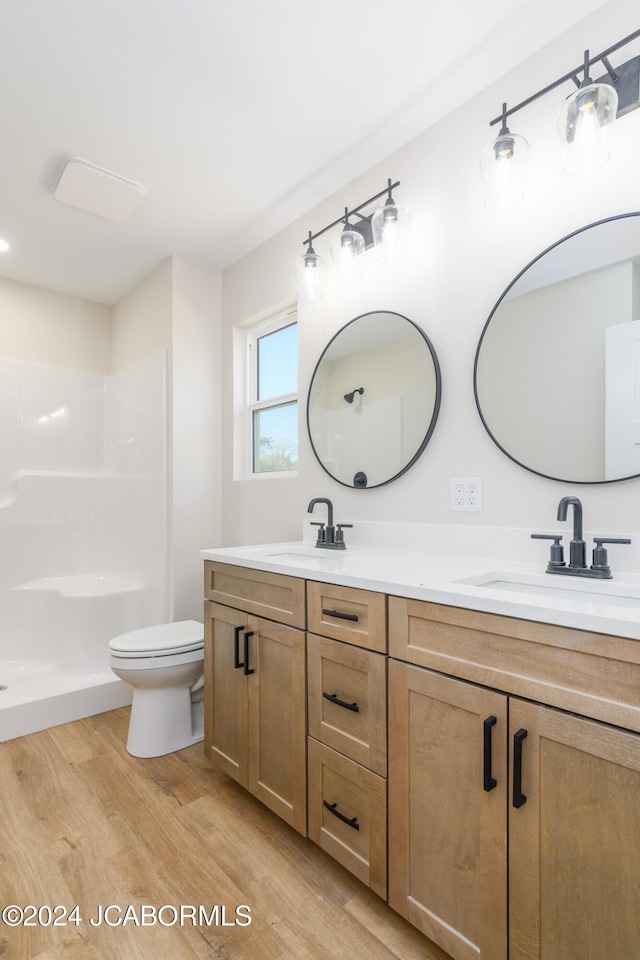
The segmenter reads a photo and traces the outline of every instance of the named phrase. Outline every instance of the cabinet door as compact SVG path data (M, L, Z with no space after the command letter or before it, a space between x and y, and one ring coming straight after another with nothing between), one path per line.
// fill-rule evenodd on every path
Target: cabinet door
M507 890L506 851L507 792L506 776L507 696L393 660L389 661L389 904L457 960L505 960L507 953Z
M248 668L251 672L247 678L249 746L248 788L255 796L297 830L306 836L306 700L305 635L302 631L251 616L248 646Z
M510 794L509 832L510 840L509 869L510 960L603 960L640 958L640 818L637 811L640 794L640 736L531 703L511 699L510 706L511 743L521 749L521 765L515 761Z
M204 656L205 700L205 753L217 766L244 786L248 787L248 750L247 746L248 724L246 681L240 661L244 634L251 629L249 625L249 616L240 611L210 602L205 602L205 641Z

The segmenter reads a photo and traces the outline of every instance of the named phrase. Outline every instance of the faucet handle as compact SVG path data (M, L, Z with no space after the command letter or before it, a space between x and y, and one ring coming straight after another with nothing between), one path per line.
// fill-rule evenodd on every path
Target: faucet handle
M562 535L555 535L531 534L531 539L552 540L553 542L550 548L550 558L547 566L547 570L554 570L565 565L563 548L561 544Z
M311 521L310 525L318 526L319 527L316 544L324 544L326 541L326 537L325 522L319 522Z
M611 571L608 562L607 550L603 546L603 544L631 544L630 538L610 538L594 537L594 542L596 545L593 551L593 560L591 569L599 572L602 576L611 577Z
M601 547L603 543L612 544L631 544L631 539L627 538L611 538L593 537L595 544L596 542L597 547Z
M338 523L336 525L335 544L344 544L344 539L343 528L352 528L354 524L348 523Z

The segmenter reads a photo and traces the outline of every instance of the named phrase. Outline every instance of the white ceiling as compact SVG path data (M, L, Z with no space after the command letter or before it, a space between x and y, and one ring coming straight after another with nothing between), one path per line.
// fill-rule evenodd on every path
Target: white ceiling
M167 256L175 254L222 269L403 144L600 5L599 0L361 0L0 0L0 199L0 232L13 246L0 260L1 276L107 303L113 303ZM145 186L146 199L127 224L114 223L58 202L52 195L65 160L77 157Z

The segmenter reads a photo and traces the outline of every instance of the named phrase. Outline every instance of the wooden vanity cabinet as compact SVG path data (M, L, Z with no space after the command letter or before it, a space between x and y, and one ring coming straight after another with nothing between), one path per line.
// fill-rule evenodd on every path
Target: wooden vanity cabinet
M507 696L411 665L390 660L389 669L389 904L457 960L507 960L506 746L507 742Z
M387 895L387 676L386 596L368 591L309 581L307 585L309 631L307 639L308 705L308 807L309 837L385 900Z
M522 744L522 765L520 806L514 806L513 771L509 791L509 858L510 960L605 960L640 957L640 822L637 806L640 795L640 736L537 704L509 699L511 756L514 740L520 731L527 731Z
M228 605L205 600L205 755L302 834L306 835L306 657L304 631ZM264 573L234 567L232 591L226 598L254 609L269 608L275 594L277 604L295 588L294 578L281 577L283 584L266 585L275 588L264 591ZM208 569L204 575L209 583L212 571ZM237 593L245 594L240 602Z
M632 640L331 585L224 564L205 563L205 752L213 761L304 835L308 816L309 836L384 899L394 908L456 960L630 960L640 957L640 693L640 644Z
M633 732L568 712L567 705L576 703L638 724L638 687L632 683L639 651L635 642L390 597L390 652L411 652L429 667L389 661L389 799L390 904L458 960L484 956L490 960L605 960L640 956L640 828L634 801L640 794L640 736ZM466 675L460 680L433 670L446 660L450 671ZM548 701L546 705L508 693L511 684L524 694ZM593 695L605 689L609 680L609 700ZM490 677L503 691L485 687Z

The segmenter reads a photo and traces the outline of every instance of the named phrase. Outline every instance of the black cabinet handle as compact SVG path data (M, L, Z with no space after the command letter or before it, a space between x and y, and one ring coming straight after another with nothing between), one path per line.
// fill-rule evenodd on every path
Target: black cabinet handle
M254 631L246 631L243 636L244 654L244 661L243 665L244 669L244 675L247 676L251 674L254 674L255 670L253 669L249 669L248 662L249 664L249 638L254 635Z
M322 696L326 699L335 704L339 706L354 712L359 712L359 707L357 702L349 703L338 698L337 694L330 694L323 692Z
M484 719L483 728L483 760L484 758L483 783L484 791L489 792L497 786L497 781L492 775L492 728L497 724L497 719L494 715Z
M323 615L350 621L358 622L359 618L358 615L345 613L339 611L327 609L322 608Z
M335 816L343 822L354 829L359 830L360 826L357 821L357 816L350 819L348 818L337 809L337 803L329 804L325 799L322 804Z
M526 738L528 734L527 729L521 728L514 735L513 764L513 797L512 802L514 808L519 808L525 804L527 799L526 795L522 793L522 752L523 742Z
M244 667L244 663L240 661L239 648L239 636L242 631L245 630L245 626L241 625L234 628L234 668L237 669Z

